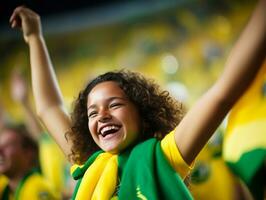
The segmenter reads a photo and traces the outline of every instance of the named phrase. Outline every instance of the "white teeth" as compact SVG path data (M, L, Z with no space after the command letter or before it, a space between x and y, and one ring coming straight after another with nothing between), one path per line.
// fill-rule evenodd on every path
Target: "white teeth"
M101 129L101 134L103 134L107 131L113 130L117 130L120 128L118 127L113 125L111 126L107 126Z

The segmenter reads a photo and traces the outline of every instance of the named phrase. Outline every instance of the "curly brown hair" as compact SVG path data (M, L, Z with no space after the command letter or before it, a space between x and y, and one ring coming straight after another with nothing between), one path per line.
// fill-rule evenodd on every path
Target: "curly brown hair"
M78 97L74 102L74 109L71 115L72 121L72 131L66 134L67 138L73 142L71 158L75 163L81 164L85 162L89 155L100 149L93 140L88 127L87 104L87 97L90 92L97 84L108 81L115 81L127 96L131 102L133 102L139 110L142 123L142 127L140 131L142 134L142 140L154 137L160 139L175 128L178 124L183 116L184 112L182 104L170 96L169 92L161 90L158 84L157 84L152 80L144 78L141 74L125 70L121 70L106 73L101 75L89 82L85 89L80 92Z

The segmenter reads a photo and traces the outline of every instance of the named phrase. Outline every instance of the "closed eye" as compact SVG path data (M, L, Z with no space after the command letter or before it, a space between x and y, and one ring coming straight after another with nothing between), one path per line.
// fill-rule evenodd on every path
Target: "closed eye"
M112 103L111 105L110 103L110 108L116 108L121 106L125 104L119 103Z
M97 114L97 112L95 111L93 111L89 113L88 116L90 118L92 118L96 116Z

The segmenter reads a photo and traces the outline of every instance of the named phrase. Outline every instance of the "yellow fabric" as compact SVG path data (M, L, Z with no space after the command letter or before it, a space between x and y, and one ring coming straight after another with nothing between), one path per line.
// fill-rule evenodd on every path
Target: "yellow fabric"
M175 170L177 172L180 174L181 178L185 179L192 167L187 164L182 157L182 156L179 151L175 142L174 135L174 130L164 137L164 138L161 142L161 147L167 159L170 164Z
M8 182L8 180L4 175L0 175L0 198L2 196L4 188L5 188Z
M229 116L228 123L224 139L223 154L225 160L231 162L237 162L243 153L258 148L266 148L266 135L265 137L266 129L266 99L263 95L263 86L266 82L266 62L251 86L248 90L241 98L233 108Z
M109 153L101 153L96 159L93 163L88 169L85 173L84 175L81 183L76 197L75 200L82 200L89 199L96 200L111 199L115 190L117 183L118 158L117 155L113 155ZM71 169L72 173L78 166L76 165Z
M101 153L91 165L85 173L76 196L75 200L81 200L88 199L97 200L110 199L113 197L115 189L117 184L118 162L118 156L108 153ZM174 136L174 132L170 132L161 142L161 147L168 160L173 168L180 174L182 178L185 178L191 168L186 164L181 155L175 143ZM73 165L71 168L71 174L79 167L83 166Z
M58 192L62 192L64 187L65 178L64 167L66 163L65 158L63 154L56 143L51 139L50 138L46 138L40 141L39 145L40 163L43 176L49 181Z
M252 122L251 122L244 126L241 126L235 127L230 136L228 136L224 145L223 154L226 161L235 162L237 162L243 154L244 152L248 152L254 149L259 148L266 148L266 119L264 120L259 120Z
M235 193L236 195L235 186L235 182L233 176L227 167L222 159L218 159L212 160L208 163L211 171L210 177L204 182L200 184L195 185L191 184L190 186L190 190L192 193L194 198L197 199L205 199L209 200L213 199L218 200L231 200L235 199ZM210 188L212 188L212 191L210 191Z
M206 146L200 153L197 158L195 165L198 163L204 163L208 167L209 175L206 180L198 183L194 183L192 179L190 186L190 190L194 198L200 200L209 200L213 199L218 200L231 200L236 199L237 192L235 189L236 181L233 175L227 167L224 161L220 158L212 158L212 151ZM211 187L211 192L210 190Z
M60 199L60 195L54 191L52 187L41 175L36 173L36 174L31 175L25 182L23 186L20 191L19 200L43 200L41 199L50 200L55 200Z

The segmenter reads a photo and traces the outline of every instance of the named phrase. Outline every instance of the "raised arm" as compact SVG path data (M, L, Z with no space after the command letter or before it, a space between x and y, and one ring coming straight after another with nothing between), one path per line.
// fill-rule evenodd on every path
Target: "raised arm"
M234 46L226 62L224 71L221 76L217 81L195 104L176 128L175 133L175 141L183 157L187 163L191 163L202 149L216 129L235 103L248 87L255 77L265 58L266 46L265 38L266 30L266 14L265 10L266 6L266 0L260 0L257 5L247 25Z
M29 100L27 87L26 82L22 75L18 69L15 69L12 74L11 81L11 93L13 100L19 103L22 109L25 116L25 120L27 127L28 128L32 138L37 141L38 141L43 131L43 129L34 112Z
M0 98L0 131L3 127L4 128L8 121L7 116L6 110L4 108L4 104L3 106L2 102Z
M32 85L36 108L37 114L47 128L50 133L66 155L70 155L70 141L66 141L65 137L65 133L70 130L71 125L69 116L67 114L63 106L63 100L58 84L56 77L48 52L42 33L41 26L40 17L34 12L27 8L23 7L17 7L14 11L10 19L11 26L12 28L19 27L21 28L23 33L24 39L29 46L30 52L31 73L32 79Z

